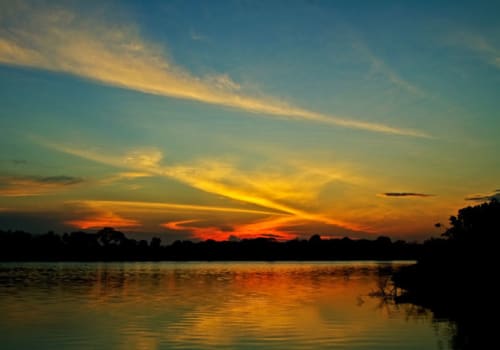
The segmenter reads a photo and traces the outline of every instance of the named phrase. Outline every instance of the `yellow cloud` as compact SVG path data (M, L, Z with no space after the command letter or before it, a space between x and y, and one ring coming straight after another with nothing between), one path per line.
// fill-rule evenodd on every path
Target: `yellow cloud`
M228 161L212 160L204 160L192 162L188 165L173 165L167 166L162 164L160 159L154 158L155 162L129 162L127 156L119 156L106 155L101 152L88 151L81 147L77 149L53 143L45 142L45 145L63 152L68 153L109 165L171 178L202 191L222 196L242 202L252 204L270 210L288 214L302 220L318 222L325 224L338 226L355 231L370 231L367 227L355 223L333 218L329 216L298 208L293 205L285 203L284 199L306 198L315 197L323 185L333 179L317 171L315 181L307 181L307 174L303 176L291 175L294 171L271 174L271 180L266 179L265 172L249 172L238 169ZM138 151L132 151L136 159L151 159L151 154L158 155L158 150L150 149L143 155ZM277 178L281 178L283 185L277 186Z
M97 16L83 16L68 9L50 8L43 6L13 6L6 15L0 16L0 63L11 65L25 66L67 73L93 80L109 85L152 94L196 101L239 109L270 116L307 121L383 133L419 137L429 137L426 133L416 130L400 128L378 123L363 121L320 113L297 107L272 97L253 97L243 93L241 86L225 74L206 77L197 77L173 63L159 47L144 40L132 26L111 24L107 21L99 20Z
M67 204L74 204L93 209L107 210L112 208L117 211L130 212L150 212L183 211L196 211L217 212L240 213L266 215L275 215L280 216L285 214L276 211L256 210L252 209L225 207L173 203L155 202L125 201L84 200L76 201L67 202Z
M290 205L284 204L279 200L287 194L282 192L277 187L275 194L271 191L260 192L255 188L266 187L266 184L255 186L255 181L251 182L245 182L246 175L239 171L233 171L227 176L213 177L214 169L208 172L209 176L204 172L206 165L197 166L195 165L186 168L179 166L164 169L163 173L167 176L174 178L195 188L211 193L217 194L243 202L250 203L263 207L281 211L305 220L315 221L348 228L352 230L361 230L362 228L352 223L345 222L341 220L337 220L318 214L311 213L304 210L298 209ZM302 196L311 196L306 192L301 192L301 188L296 188L297 193L303 193ZM281 181L286 182L286 177ZM228 170L222 170L227 173Z
M152 168L157 167L160 161L162 160L163 156L162 152L156 149L151 149L147 150L141 150L133 151L127 154L124 159L125 163L130 164L134 167L145 168Z

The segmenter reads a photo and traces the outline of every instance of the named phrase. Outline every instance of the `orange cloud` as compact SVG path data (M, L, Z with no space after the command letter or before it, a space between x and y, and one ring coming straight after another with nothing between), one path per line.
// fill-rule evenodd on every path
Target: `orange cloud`
M111 212L97 214L94 216L89 216L81 219L73 220L66 221L65 223L80 229L87 229L107 227L112 227L121 229L126 228L131 228L141 226L140 222L136 220L132 219L128 219Z
M225 240L232 234L242 238L262 237L264 235L271 235L281 239L292 239L296 236L278 228L278 226L285 226L297 219L287 214L277 212L239 208L194 205L167 203L120 201L109 201L87 200L85 201L72 201L66 202L66 206L73 207L84 219L70 220L65 223L83 229L110 226L120 228L130 228L142 225L136 220L131 218L140 217L151 225L158 225L158 220L164 220L165 215L177 217L197 215L202 219L191 219L173 220L161 223L160 226L173 231L182 231L188 233L195 238L204 240L208 239ZM213 217L217 212L224 215L221 221L226 222L226 213L231 214L231 227L222 224L218 226L212 223L219 220ZM243 221L246 223L234 225L235 221ZM234 215L238 215L239 219L235 220ZM266 219L260 219L265 215Z
M193 229L193 227L189 226L182 226L184 225L195 222L200 221L196 219L191 219L193 220L190 220L174 221L161 224L161 226L171 230L180 230Z
M203 227L190 224L202 221L194 219L187 220L166 222L160 226L171 230L182 231L188 231L192 233L193 237L203 240L211 239L220 241L229 239L232 236L242 239L257 238L261 237L274 238L280 240L290 240L296 238L295 234L283 230L297 220L292 217L280 217L276 218L268 218L247 224L241 224L232 226L231 230L223 229L219 227L211 226Z

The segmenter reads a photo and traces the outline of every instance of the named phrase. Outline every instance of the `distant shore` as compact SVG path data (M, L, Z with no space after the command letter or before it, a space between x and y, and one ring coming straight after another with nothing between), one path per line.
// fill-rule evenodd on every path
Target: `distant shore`
M395 241L383 236L373 240L362 239L354 240L348 238L336 239L323 239L318 235L313 235L307 240L278 241L272 238L259 238L234 241L220 241L208 240L199 242L185 241L176 241L169 245L162 245L160 239L152 238L150 242L143 240L139 241L127 238L125 234L112 228L105 228L95 233L75 232L59 235L52 232L41 235L36 235L19 231L0 231L0 261L348 261L365 260L381 261L404 260L415 261L421 252L422 244Z

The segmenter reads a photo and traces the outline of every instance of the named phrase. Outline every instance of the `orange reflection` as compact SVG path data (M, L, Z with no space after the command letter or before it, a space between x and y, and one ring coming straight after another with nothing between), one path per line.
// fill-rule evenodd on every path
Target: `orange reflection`
M41 324L49 325L63 348L66 341L75 342L74 332L87 332L90 337L83 340L91 348L93 338L98 344L117 349L196 348L202 349L223 347L238 348L339 348L354 348L361 343L373 343L375 348L383 348L379 342L395 341L416 348L429 348L423 340L434 341L435 336L429 321L423 322L421 316L413 325L409 320L407 306L381 305L379 299L367 296L377 287L380 277L377 263L143 263L67 264L45 270L37 265L32 270L16 269L15 274L29 273L30 277L12 294L7 287L0 286L0 308L4 313L0 326L25 337L27 331L36 333Z
M126 341L141 347L148 337L155 339L157 343L190 344L194 347L236 346L241 339L246 338L284 342L308 340L322 346L336 344L340 347L377 331L386 322L404 337L407 315L394 307L380 305L380 301L368 296L377 286L377 266L364 263L359 265L266 263L236 264L188 264L172 264L163 269L152 264L139 269L140 277L127 270L110 272L105 269L100 270L98 279L90 292L88 306L96 310L110 307L122 318L127 320L127 313L140 314L147 310L162 314L164 318L156 318L157 328L153 331L146 318L144 326L135 324L134 336L128 336ZM117 297L128 301L126 308L114 302ZM400 316L400 324L393 322Z

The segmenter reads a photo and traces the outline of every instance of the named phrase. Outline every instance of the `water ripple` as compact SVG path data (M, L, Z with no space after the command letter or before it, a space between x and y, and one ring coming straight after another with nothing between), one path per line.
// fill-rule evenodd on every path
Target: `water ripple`
M398 265L374 263L314 263L28 263L0 263L0 343L3 349L90 349L95 348L118 349L341 349L431 349L446 348L446 342L431 321L430 315L423 314L413 317L406 307L387 304L368 296L377 287L379 278Z

